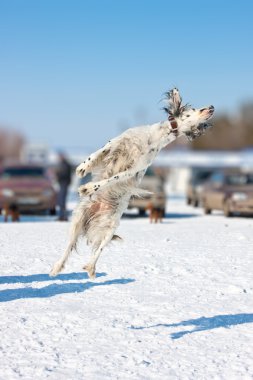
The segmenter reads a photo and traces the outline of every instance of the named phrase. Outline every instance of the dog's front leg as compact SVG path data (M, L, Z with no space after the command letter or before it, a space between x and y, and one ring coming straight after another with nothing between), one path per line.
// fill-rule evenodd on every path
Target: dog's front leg
M91 195L117 183L123 182L129 179L134 177L139 171L144 170L140 168L136 169L132 169L121 172L107 179L99 181L100 182L90 182L87 184L81 186L77 189L81 197L85 195L87 196Z
M85 176L92 171L92 170L96 165L97 162L105 155L110 151L112 143L112 140L110 140L104 147L91 154L87 159L76 168L76 175L81 178Z

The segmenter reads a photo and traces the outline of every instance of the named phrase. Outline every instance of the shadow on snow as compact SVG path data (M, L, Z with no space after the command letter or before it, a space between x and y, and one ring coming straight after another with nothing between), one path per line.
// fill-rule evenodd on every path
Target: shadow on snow
M200 217L203 215L196 213L173 213L167 212L164 217L163 220L163 221L167 219L179 219L196 217ZM124 215L123 213L123 219L139 219L137 218L144 219L148 219L149 215L147 214L141 215L141 216L138 214L129 214L125 213Z
M7 289L0 291L0 302L6 302L13 301L18 299L41 298L46 298L55 296L59 294L72 293L81 293L92 288L101 286L118 285L123 285L136 281L133 279L126 279L122 278L100 282L96 282L88 281L84 283L76 282L57 284L54 283L44 287L40 288L27 287L23 288L13 289ZM30 278L30 282L37 281L52 281L52 278L47 275L43 274L37 274L39 275L24 276L7 276L4 278L8 278L8 281L0 283L13 283L20 282L27 283ZM70 274L65 274L59 275L54 279L59 280L74 280L87 279L87 275L84 273L72 273ZM103 273L97 275L97 277L101 277L106 275ZM21 281L15 281L15 279L19 278L21 277ZM13 277L12 282L11 282L10 278ZM1 280L3 279L1 276Z
M173 213L167 212L165 215L165 219L181 219L186 218L199 217L203 216L201 214L193 213Z
M194 326L196 327L191 330L186 330L170 334L170 336L173 340L181 338L185 335L194 333L202 331L212 330L218 328L229 328L238 325L248 323L253 323L253 314L249 314L241 313L243 314L227 315L219 315L211 317L203 317L195 319L188 320L173 324L160 324L144 327L137 327L131 326L131 329L140 330L149 328L164 327L171 328L175 327Z
M57 280L67 281L70 280L85 280L89 279L87 273L83 272L76 272L72 273L60 274L55 277L51 277L47 274L22 275L18 276L1 276L0 279L0 284L7 284L24 283L39 282ZM97 273L96 276L99 277L106 276L106 273Z

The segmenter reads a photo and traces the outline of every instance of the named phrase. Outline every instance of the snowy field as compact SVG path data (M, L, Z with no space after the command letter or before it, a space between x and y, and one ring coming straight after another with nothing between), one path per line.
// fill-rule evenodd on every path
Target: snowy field
M205 217L202 211L186 206L181 199L168 202L168 215L163 224L150 224L147 218L124 218L118 232L124 239L123 243L115 243L105 250L98 264L98 277L92 282L81 269L88 257L88 248L81 243L79 253L72 256L63 274L55 278L47 277L52 263L62 254L67 242L69 223L54 222L51 217L23 218L23 223L0 223L1 269L0 284L1 330L0 353L0 380L31 379L73 380L142 379L166 380L175 379L253 379L253 219L235 217L228 220L219 213Z

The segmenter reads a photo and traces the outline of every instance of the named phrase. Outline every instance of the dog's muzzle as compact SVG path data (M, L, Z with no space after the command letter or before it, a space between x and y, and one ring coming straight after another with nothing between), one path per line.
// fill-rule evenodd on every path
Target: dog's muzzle
M189 141L193 141L195 138L199 137L204 134L205 134L206 130L212 127L212 125L208 123L202 123L197 126L199 127L196 127L190 131L189 132L185 132L185 135Z

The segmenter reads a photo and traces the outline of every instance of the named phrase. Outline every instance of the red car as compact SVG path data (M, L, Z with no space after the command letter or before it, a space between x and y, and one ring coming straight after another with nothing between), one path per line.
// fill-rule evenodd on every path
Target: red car
M56 205L57 199L56 192L51 181L47 175L46 170L43 166L18 164L19 165L12 165L6 166L1 170L0 183L0 210L9 205L15 204L18 208L20 212L35 212L48 211L52 215L56 215Z

